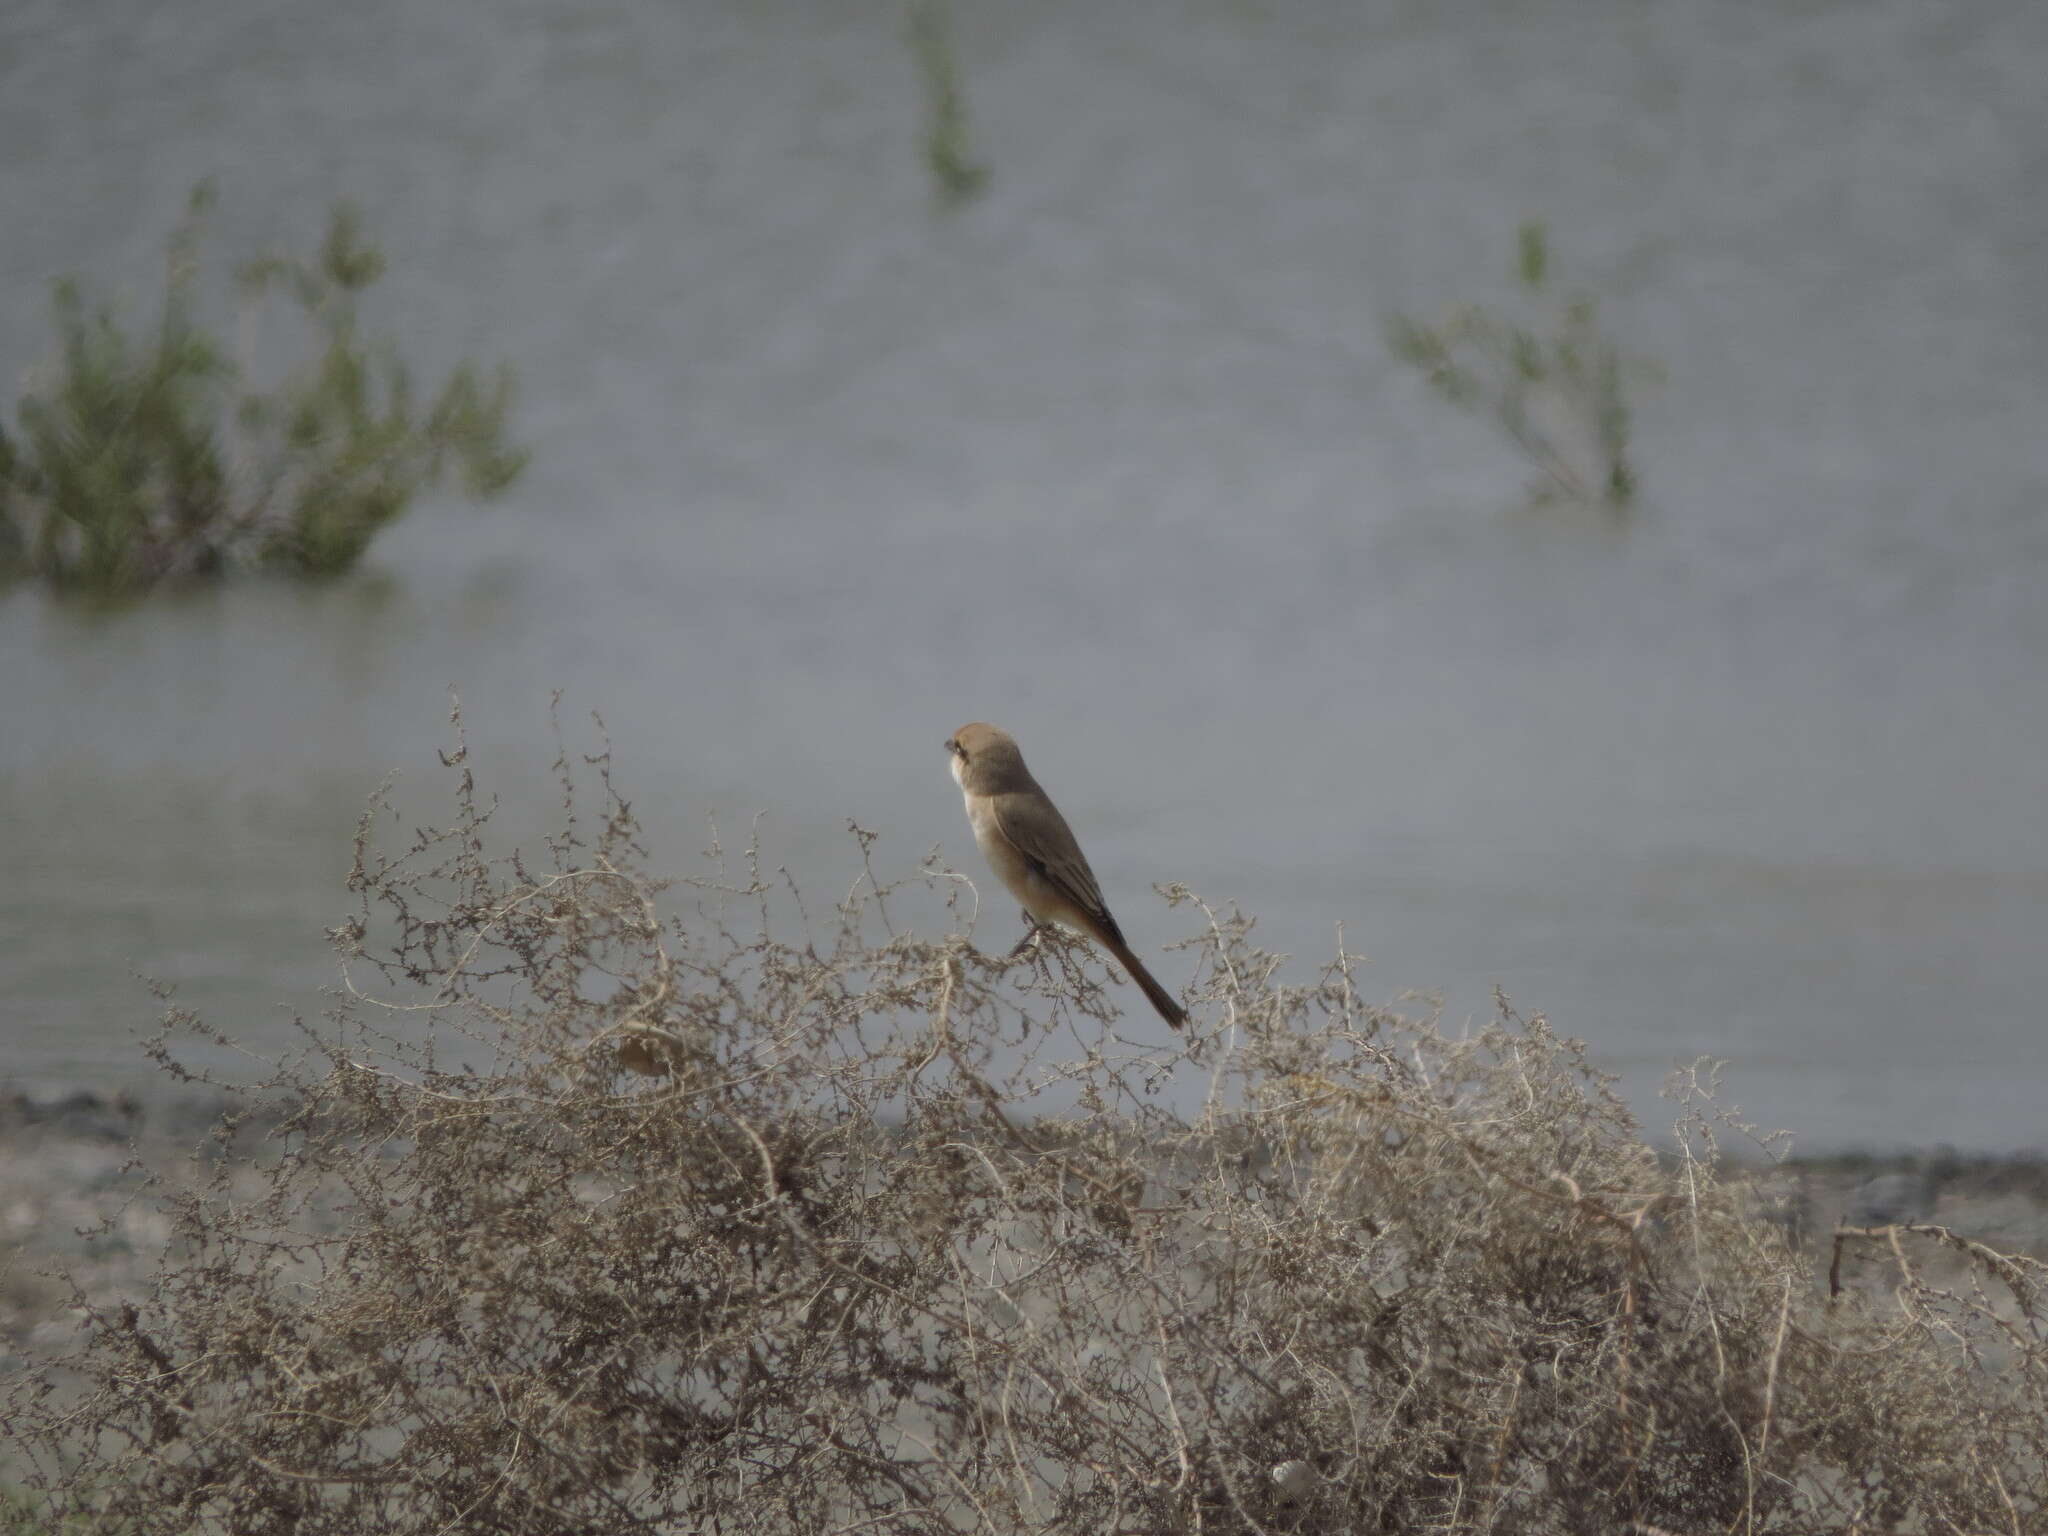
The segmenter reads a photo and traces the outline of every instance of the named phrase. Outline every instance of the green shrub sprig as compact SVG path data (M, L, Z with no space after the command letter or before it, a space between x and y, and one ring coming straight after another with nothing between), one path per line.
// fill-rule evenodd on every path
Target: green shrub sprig
M1570 294L1559 301L1554 314L1528 327L1474 304L1455 307L1435 326L1398 314L1389 321L1389 341L1397 356L1423 371L1434 391L1452 404L1493 421L1540 471L1530 496L1539 503L1562 500L1621 513L1633 506L1639 480L1630 449L1632 417L1628 394L1631 381L1655 375L1652 366L1626 357L1599 328L1595 301L1586 294ZM1517 281L1532 303L1550 297L1550 245L1544 224L1529 220L1518 228Z
M528 456L505 436L514 383L506 367L484 373L465 362L425 401L390 342L365 336L358 314L361 295L384 274L384 258L347 204L337 208L313 257L272 257L242 267L238 283L249 337L276 294L288 295L309 343L310 357L268 386L250 378L250 362L234 357L198 318L198 232L213 195L203 183L170 241L162 315L152 335L130 334L109 304L89 302L74 279L56 286L57 359L19 401L17 433L0 430L0 572L102 596L130 595L171 580L256 568L319 577L351 569L377 534L453 468L470 497L494 497L516 480Z

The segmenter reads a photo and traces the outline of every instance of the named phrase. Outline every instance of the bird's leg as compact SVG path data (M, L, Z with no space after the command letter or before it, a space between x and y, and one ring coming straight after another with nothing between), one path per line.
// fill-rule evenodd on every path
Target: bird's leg
M1023 955L1027 950L1036 948L1042 941L1044 931L1043 926L1027 910L1022 915L1027 924L1027 932L1008 955L1013 960Z

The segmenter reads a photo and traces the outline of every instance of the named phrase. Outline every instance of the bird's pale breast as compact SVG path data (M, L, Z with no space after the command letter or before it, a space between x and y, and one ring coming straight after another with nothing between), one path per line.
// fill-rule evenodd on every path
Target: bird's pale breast
M990 800L965 794L966 809L975 840L987 863L1022 906L1041 923L1057 923L1086 932L1089 928L1069 900L1050 883L1017 850L1000 829Z

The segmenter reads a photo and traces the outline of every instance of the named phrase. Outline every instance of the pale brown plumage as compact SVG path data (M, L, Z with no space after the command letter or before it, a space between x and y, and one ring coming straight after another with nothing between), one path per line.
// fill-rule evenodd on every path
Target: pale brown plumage
M1015 740L995 726L977 722L962 727L947 741L953 775L961 787L975 840L992 868L1037 924L1058 924L1083 932L1108 950L1170 1026L1181 1028L1187 1013L1131 951L1067 822L1027 769Z

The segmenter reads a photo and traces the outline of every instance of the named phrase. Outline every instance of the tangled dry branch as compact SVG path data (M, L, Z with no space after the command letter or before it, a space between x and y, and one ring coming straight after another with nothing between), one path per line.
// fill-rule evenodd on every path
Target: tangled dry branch
M996 958L973 945L963 913L923 934L897 929L890 902L944 912L961 882L933 865L894 887L866 878L822 920L750 854L673 885L654 879L605 755L588 759L599 804L587 818L565 753L563 824L535 856L501 849L458 744L454 817L387 854L363 821L336 1009L248 1103L263 1145L172 1200L178 1229L147 1296L89 1313L77 1352L14 1383L6 1433L41 1501L24 1525L132 1532L1026 1533L2015 1531L2048 1525L2048 1380L2032 1259L1970 1253L1963 1286L1935 1287L1904 1261L1896 1287L1831 1299L1718 1158L1711 1104L1684 1106L1677 1155L1657 1153L1576 1043L1511 1010L1465 1037L1361 1001L1349 955L1293 986L1243 918L1167 893L1193 916L1194 1027L1185 1043L1127 1037L1112 977L1085 951Z

